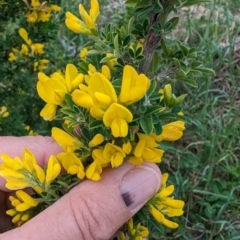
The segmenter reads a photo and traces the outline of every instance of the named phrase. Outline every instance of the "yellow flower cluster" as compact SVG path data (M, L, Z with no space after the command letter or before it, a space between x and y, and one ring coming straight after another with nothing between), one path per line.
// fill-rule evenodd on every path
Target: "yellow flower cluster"
M95 24L99 14L99 5L97 0L91 0L91 8L88 14L82 4L79 5L79 13L82 19L83 20L81 20L73 14L70 12L66 12L66 20L65 22L67 27L71 30L76 33L80 33L88 35L92 35L93 33L95 36L95 32L97 32L96 26Z
M173 193L174 189L174 185L167 186L166 183L168 178L168 174L166 172L162 177L162 185L160 189L156 195L149 201L147 206L148 206L149 211L156 220L160 223L168 227L173 229L178 227L178 224L165 218L165 216L170 217L181 216L183 213L184 201L175 199L174 198L173 196L169 196Z
M0 109L0 118L5 118L9 116L9 113L6 107L5 106L1 106Z
M38 201L37 201L28 194L25 192L21 190L17 190L19 191L16 191L16 197L12 196L9 197L11 204L14 208L6 211L6 214L12 217L12 222L20 226L27 221L32 217L32 212L31 210L39 204Z
M61 167L55 156L50 156L46 170L45 170L38 165L36 160L33 154L29 149L25 149L23 153L22 160L18 157L12 158L6 154L1 155L3 162L0 166L0 175L6 179L6 187L11 190L16 190L23 189L27 187L32 187L37 193L48 192L50 184L60 173Z
M90 115L96 119L102 119L106 127L110 127L114 137L125 137L128 133L128 123L132 121L133 117L132 113L130 111L126 106L138 101L143 98L150 85L150 80L143 74L138 75L138 74L134 68L128 65L124 66L121 89L119 96L117 96L116 92L112 84L109 80L107 76L101 73L96 72L89 78L88 86L84 85L79 86L80 89L76 89L72 94L72 98L75 104L84 108L89 109Z
M17 58L21 56L34 56L35 54L42 55L45 53L44 50L44 44L40 43L33 43L31 39L29 38L28 33L25 28L20 28L18 32L19 32L20 37L24 40L24 42L21 46L21 48L20 50L16 48L12 48L12 52L9 53L9 56L8 61L13 62L13 61L17 61ZM48 59L40 59L42 60L35 61L33 65L34 72L35 71L41 71L47 68L47 63L48 65L49 61Z
M36 207L39 203L38 199L35 199L28 194L21 190L27 187L31 187L39 196L45 197L47 195L42 195L43 192L49 194L55 194L55 189L50 186L53 181L59 174L61 170L61 166L55 156L50 156L46 168L43 168L38 165L36 160L33 154L29 149L25 149L21 160L19 157L11 157L6 154L2 154L0 158L4 161L0 166L0 174L6 181L6 187L11 190L16 190L16 197L10 196L11 203L14 208L7 211L6 213L12 217L12 222L16 223L20 226L28 220L34 215L32 209Z
M61 9L61 7L54 5L47 6L47 2L45 1L41 3L40 2L39 0L31 0L31 4L28 3L28 0L24 0L24 1L27 6L29 10L27 13L26 18L27 16L27 21L30 23L42 22L46 22L50 19L52 11L59 12Z
M149 234L147 227L142 226L139 222L137 225L133 224L133 219L131 218L127 223L128 232L127 230L127 236L122 232L120 232L119 236L120 240L129 240L127 239L136 240L142 240L146 238Z
M83 74L79 74L77 69L73 64L69 64L66 66L65 77L61 74L58 72L56 72L49 77L45 75L45 74L41 72L37 75L39 80L37 84L37 90L39 95L46 103L45 107L42 110L40 114L45 120L47 120L51 121L55 117L56 113L57 106L62 104L63 101L66 93L70 93L76 88L77 88L80 83L83 82L84 78Z

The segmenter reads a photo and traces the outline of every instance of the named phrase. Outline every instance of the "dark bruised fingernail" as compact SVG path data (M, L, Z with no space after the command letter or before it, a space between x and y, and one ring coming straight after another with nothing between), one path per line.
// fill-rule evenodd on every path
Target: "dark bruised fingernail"
M121 192L123 200L126 206L135 213L136 212L156 193L160 186L161 179L160 177L155 170L150 167L143 165L141 166L137 166L135 167L125 174L122 180L121 188Z

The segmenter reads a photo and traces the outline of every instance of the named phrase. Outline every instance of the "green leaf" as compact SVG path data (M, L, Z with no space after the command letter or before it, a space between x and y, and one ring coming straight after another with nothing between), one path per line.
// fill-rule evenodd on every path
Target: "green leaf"
M131 35L127 35L129 36L126 36L123 42L123 46L126 46L130 43L131 39Z
M99 127L101 127L103 125L103 121L101 120L96 120L92 121L89 125L89 128L92 129Z
M82 134L86 140L90 141L91 140L91 136L88 128L84 127L83 129L82 127Z
M128 52L129 56L132 58L134 58L134 52L131 47L130 49L129 47Z
M198 86L197 82L193 79L181 79L180 81L184 83L193 87L197 88Z
M106 53L104 51L92 49L93 50L89 50L87 54L90 55L98 55Z
M119 36L117 33L116 36L114 38L114 51L116 54L116 56L119 56L120 55L119 48Z
M150 115L156 112L159 112L162 108L162 106L150 106L152 107L148 107L146 113L145 111L144 115Z
M65 101L67 105L71 108L73 108L74 102L72 100L72 96L71 95L67 93L66 95L65 93Z
M158 83L154 80L153 79L150 83L150 86L146 94L148 95L146 96L151 96L151 94L155 91L157 84Z
M135 53L135 57L139 56L142 52L144 50L142 49L144 48L140 47L136 49Z
M158 123L154 124L154 132L157 134L155 135L160 135L162 132L162 126L159 120Z
M152 93L150 97L149 95L149 99L150 101L159 100L162 95L161 93L154 92L153 95Z
M209 68L194 68L197 70L201 71L203 73L211 74L213 76L217 75L216 74L214 70Z
M115 56L111 56L109 57L105 57L101 59L100 63L104 63L109 62L107 61L117 58Z
M141 118L140 121L140 125L144 133L146 133L148 136L151 132L152 134L153 128L153 126L151 118Z
M191 68L196 69L194 68L201 67L203 65L202 61L195 61L191 63Z
M165 29L171 30L176 27L179 21L179 17L174 17L172 18L167 22L165 26L167 28Z
M179 60L176 58L172 58L173 61L175 65L179 68L181 68L181 64Z
M127 29L127 33L130 34L132 29L133 23L135 19L134 17L131 17L128 23ZM125 4L126 4L126 3L125 2Z
M67 108L64 108L60 109L61 112L66 115L75 115L76 113L73 109Z
M161 3L161 2L156 0L154 4L153 9L154 13L159 13L163 8L162 4Z
M135 7L135 6L138 1L139 0L127 0L125 3L126 6L131 7Z
M187 2L182 5L185 6L191 6L196 4L207 3L212 1L210 0L188 0Z
M163 38L162 38L160 43L163 51L167 58L169 55L168 49L165 42Z

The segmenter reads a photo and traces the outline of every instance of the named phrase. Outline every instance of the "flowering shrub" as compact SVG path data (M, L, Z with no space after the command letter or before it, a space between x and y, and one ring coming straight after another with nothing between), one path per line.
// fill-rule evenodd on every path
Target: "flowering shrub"
M17 190L16 197L10 197L13 208L7 212L19 226L44 209L68 192L71 188L85 179L96 181L100 180L102 172L108 167L116 168L127 162L137 165L147 162L161 164L164 152L161 145L165 141L176 141L182 137L186 122L190 121L183 113L180 105L187 94L177 96L173 93L172 84L176 82L196 86L195 77L205 72L212 73L210 69L204 68L202 62L198 60L199 53L179 42L172 48L167 45L166 34L174 28L178 21L178 17L168 18L169 14L183 7L204 1L158 1L127 0L125 4L135 16L128 20L128 25L117 27L110 24L104 29L98 27L97 23L100 12L100 7L97 0L91 0L89 12L81 3L79 7L79 16L66 12L66 26L75 33L87 35L90 40L83 46L79 56L79 64L68 63L63 71L54 71L48 74L41 71L47 69L48 59L42 58L33 63L33 71L38 71L37 93L45 103L39 115L48 122L57 119L63 123L62 128L54 126L52 130L52 136L64 151L55 156L51 156L46 167L41 169L34 156L28 149L24 150L22 159L17 157L12 158L5 154L2 155L3 162L0 169L0 175L6 179L8 189ZM167 184L168 174L164 173L161 187L156 195L152 197L142 210L121 229L120 239L128 239L137 240L152 234L150 229L161 224L172 229L179 227L176 218L184 213L184 201L176 199L173 195L175 186ZM9 61L14 62L23 56L32 57L45 54L43 44L29 38L27 29L19 28L19 34L23 42L21 47L15 48L9 54ZM28 7L26 22L35 23L48 21L52 12L61 9L55 5L47 6L36 1L28 2L24 1ZM34 194L30 196L21 190L27 187L34 189ZM167 72L169 79L164 78L162 72ZM62 173L61 169L65 169L66 173ZM158 229L160 237L162 231Z

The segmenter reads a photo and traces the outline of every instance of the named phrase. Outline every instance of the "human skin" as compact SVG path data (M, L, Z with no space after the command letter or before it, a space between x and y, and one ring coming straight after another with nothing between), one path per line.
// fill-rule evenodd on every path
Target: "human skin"
M0 240L23 240L27 239L42 240L46 239L59 240L109 240L124 223L130 218L156 193L160 186L161 182L161 174L159 168L154 164L145 164L141 166L135 166L125 162L121 167L113 169L109 168L104 170L100 181L96 182L90 180L86 180L74 188L55 203L20 227L7 231L12 225L11 220L5 213L11 206L8 200L9 196L15 193L5 188L5 180L0 177ZM46 165L49 157L63 151L52 138L39 136L27 136L25 137L0 137L0 153L6 153L12 157L18 156L21 157L24 148L29 148L34 154L40 166Z

